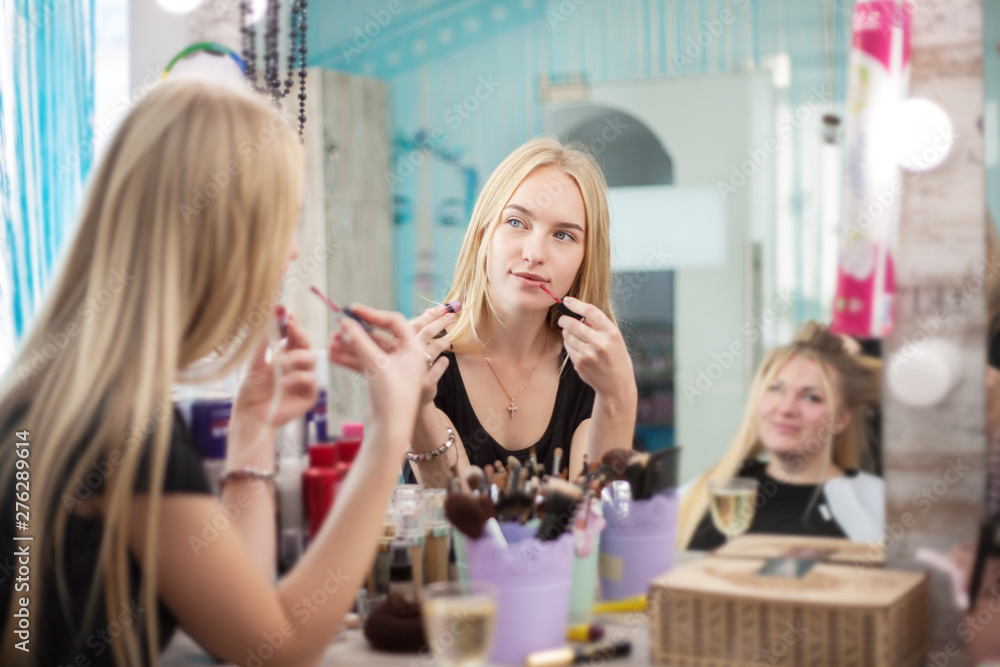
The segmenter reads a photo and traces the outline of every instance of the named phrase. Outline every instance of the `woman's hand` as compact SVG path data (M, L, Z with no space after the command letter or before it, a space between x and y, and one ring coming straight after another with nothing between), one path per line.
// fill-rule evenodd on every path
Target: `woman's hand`
M449 312L444 305L430 307L421 315L410 322L411 327L416 335L433 341L433 336L444 330L445 326L456 319L455 315ZM425 378L420 400L421 407L431 404L436 396L438 381L446 369L449 362L448 357L439 357L433 353L430 358L434 360L433 373L428 373ZM451 345L446 345L441 351L447 350Z
M565 315L559 318L558 323L562 328L564 346L582 380L592 387L599 396L629 396L637 393L632 362L620 330L599 308L571 297L566 297L563 301L572 311L586 318L582 322Z
M341 318L339 331L331 338L329 353L330 361L359 372L369 383L369 392L375 424L408 436L403 444L409 444L424 386L429 383L436 385L447 364L439 362L430 367L426 357L434 359L450 345L445 339L433 340L434 336L456 317L450 313L416 332L409 322L399 313L352 305L351 310L364 320L388 333L376 332L376 336L370 336L355 322L348 318Z
M318 384L316 372L316 353L310 349L310 341L294 317L290 315L285 346L274 351L272 358L267 360L268 343L262 343L254 355L239 388L233 410L233 418L255 422L261 426L276 428L304 414L315 404L318 394ZM281 375L277 385L280 396L274 416L270 415L276 388L274 368L277 363Z

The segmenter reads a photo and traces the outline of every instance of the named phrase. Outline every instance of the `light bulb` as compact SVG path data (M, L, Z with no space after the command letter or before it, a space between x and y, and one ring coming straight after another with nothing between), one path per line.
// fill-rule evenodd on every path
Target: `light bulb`
M893 137L898 164L907 171L918 172L930 170L940 165L947 157L954 142L954 132L948 115L940 106L929 100L921 98L909 98L897 105L894 117Z
M902 402L913 407L930 407L940 402L957 383L960 364L960 353L952 343L939 339L930 339L923 342L913 342L905 346L890 358L887 379L890 390Z
M203 0L157 0L157 4L165 11L174 14L180 15L189 13L201 4Z

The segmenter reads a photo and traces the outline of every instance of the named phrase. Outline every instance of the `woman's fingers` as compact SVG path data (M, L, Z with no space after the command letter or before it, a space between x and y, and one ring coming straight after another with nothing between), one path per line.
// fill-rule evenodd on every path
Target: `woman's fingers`
M310 370L315 369L316 363L316 353L310 349L293 349L284 351L279 354L280 369L283 374L292 372L296 370Z
M340 329L339 336L344 347L355 355L360 363L360 370L370 370L384 366L388 356L371 338L359 324L350 318L343 318L340 322Z
M303 328L299 324L293 314L289 314L288 331L286 349L309 349L311 346L311 341Z

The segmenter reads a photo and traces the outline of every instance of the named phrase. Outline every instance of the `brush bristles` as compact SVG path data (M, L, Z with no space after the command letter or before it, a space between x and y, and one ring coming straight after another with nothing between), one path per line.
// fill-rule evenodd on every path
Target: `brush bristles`
M580 487L576 485L560 479L550 477L547 487L547 493L550 495L558 493L566 496L573 500L578 500L582 495L582 491Z

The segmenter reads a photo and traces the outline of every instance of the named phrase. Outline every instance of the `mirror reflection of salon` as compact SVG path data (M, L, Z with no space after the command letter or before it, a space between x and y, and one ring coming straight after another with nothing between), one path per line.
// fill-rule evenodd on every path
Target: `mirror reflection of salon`
M756 373L741 426L725 456L709 471L682 490L683 497L678 538L678 548L711 549L722 545L726 537L716 529L709 515L709 480L742 477L759 481L749 532L847 538L860 541L877 540L881 535L885 512L884 481L869 472L872 468L869 450L868 409L879 404L881 392L881 361L861 354L857 343L832 333L826 327L811 321L800 328L791 343L771 349Z

